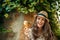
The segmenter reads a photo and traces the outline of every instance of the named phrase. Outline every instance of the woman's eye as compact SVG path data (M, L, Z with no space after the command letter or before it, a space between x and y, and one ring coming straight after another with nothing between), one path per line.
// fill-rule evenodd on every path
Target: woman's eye
M40 18L37 19L40 20Z
M43 18L42 20L44 20Z

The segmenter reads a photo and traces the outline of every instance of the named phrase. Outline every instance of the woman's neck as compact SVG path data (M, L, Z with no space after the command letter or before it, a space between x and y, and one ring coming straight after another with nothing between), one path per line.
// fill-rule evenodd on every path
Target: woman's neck
M42 28L38 28L38 33L42 33L43 29L42 31Z

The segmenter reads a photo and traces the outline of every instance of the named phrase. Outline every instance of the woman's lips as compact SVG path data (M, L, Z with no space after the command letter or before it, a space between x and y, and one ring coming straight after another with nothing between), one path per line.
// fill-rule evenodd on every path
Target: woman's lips
M42 25L42 23L37 23L40 25Z

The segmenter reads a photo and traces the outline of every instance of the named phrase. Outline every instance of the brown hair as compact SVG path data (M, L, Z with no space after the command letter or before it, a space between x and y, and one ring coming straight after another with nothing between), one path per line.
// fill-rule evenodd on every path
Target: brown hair
M42 33L45 38L45 40L56 40L56 39L51 29L49 22L45 19L45 23L43 27L42 28L43 32ZM40 35L40 33L38 31L39 28L37 28L36 22L37 16L32 27L33 35L35 39L39 37Z

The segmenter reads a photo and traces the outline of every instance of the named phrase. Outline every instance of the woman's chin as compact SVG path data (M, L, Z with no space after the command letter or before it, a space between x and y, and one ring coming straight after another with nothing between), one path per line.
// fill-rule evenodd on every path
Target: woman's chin
M38 28L42 28L42 26L40 25L38 25Z

